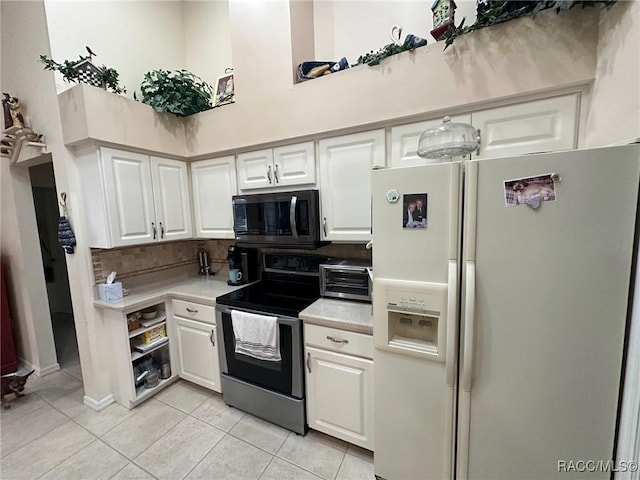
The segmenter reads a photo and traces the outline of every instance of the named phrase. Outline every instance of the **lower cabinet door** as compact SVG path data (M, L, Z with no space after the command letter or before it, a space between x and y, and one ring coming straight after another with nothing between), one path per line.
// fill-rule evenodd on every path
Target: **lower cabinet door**
M370 450L374 450L373 427L373 361L306 346L305 351L307 368L306 375L307 414L309 427Z
M182 378L221 393L220 372L217 345L216 326L177 317L175 317L178 349L179 375Z

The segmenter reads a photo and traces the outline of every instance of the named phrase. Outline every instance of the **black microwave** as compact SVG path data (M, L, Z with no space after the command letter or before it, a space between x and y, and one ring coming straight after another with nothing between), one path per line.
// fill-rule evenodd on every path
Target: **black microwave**
M314 249L328 243L321 241L319 206L319 190L303 190L287 192L241 195L233 196L234 233L237 245L248 247L276 247Z

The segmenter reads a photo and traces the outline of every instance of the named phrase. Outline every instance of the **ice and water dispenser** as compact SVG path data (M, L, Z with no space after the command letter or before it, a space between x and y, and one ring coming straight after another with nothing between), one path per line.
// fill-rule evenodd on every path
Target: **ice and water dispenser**
M417 282L376 278L374 282L374 339L376 347L402 354L420 357L445 362L445 356L447 313L447 285L438 283Z

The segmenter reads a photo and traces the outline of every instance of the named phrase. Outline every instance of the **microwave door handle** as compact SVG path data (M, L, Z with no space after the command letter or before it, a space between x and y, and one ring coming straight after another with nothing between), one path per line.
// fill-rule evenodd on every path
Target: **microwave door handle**
M296 220L297 197L298 196L292 195L290 202L290 222L293 236L295 239L299 238L297 229Z

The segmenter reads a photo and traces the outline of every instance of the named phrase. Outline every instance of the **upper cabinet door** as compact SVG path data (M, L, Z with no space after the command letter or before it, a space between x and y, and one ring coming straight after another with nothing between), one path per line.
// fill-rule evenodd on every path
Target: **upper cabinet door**
M191 170L193 193L194 214L196 237L201 238L234 238L233 223L232 198L237 192L235 161L233 155L220 158L195 162L191 163Z
M481 143L479 155L474 153L472 158L480 158L510 156L531 153L545 152L572 149L577 146L577 125L579 94L571 94L480 111L472 113L472 123L474 127L481 130Z
M373 131L321 140L319 144L320 158L321 196L323 239L335 241L369 241L371 237L371 171L373 167L385 167L385 133L383 129Z
M273 151L273 166L275 186L286 186L312 184L316 184L316 167L313 141L304 143L275 148Z
M266 149L258 151L242 153L237 156L238 186L239 190L246 190L262 188L267 188L273 186L275 181L273 167L273 149Z
M106 148L100 148L103 173L104 189L108 214L108 224L112 247L147 243L157 241L154 237L155 217L152 186L149 163L149 157L145 155Z
M156 236L159 241L192 238L191 215L191 210L187 172L187 166L186 162L155 157L150 157L156 216Z
M421 122L403 125L391 128L391 140L390 167L401 167L408 166L423 165L436 162L436 160L422 158L417 155L417 150L420 137L425 130L436 126L442 124L442 118ZM451 117L451 122L471 124L471 115L468 114Z

